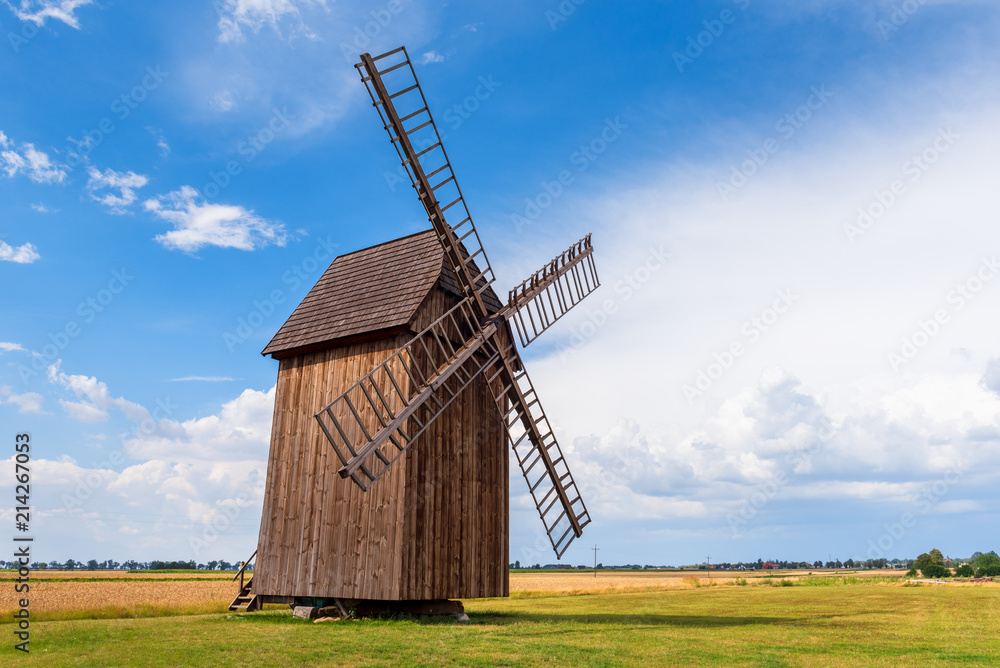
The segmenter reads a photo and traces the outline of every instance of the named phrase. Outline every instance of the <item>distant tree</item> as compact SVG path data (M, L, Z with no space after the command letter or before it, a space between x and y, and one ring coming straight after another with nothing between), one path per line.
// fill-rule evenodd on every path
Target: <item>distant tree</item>
M975 574L975 570L973 566L969 564L962 564L955 569L955 575L959 577L971 577Z
M1000 566L1000 559L996 552L991 551L987 553L977 553L973 559L972 564L976 570L986 570L993 566Z
M926 553L921 553L917 558L913 566L918 570L923 570L923 568L932 563L932 559L930 555Z
M951 577L951 571L942 565L934 563L931 563L921 569L921 573L928 578L938 578Z
M519 560L516 560L514 563L514 568L516 569L520 569L521 567Z
M229 570L233 570L232 564L226 561L223 560L219 562L219 569L225 571Z
M39 562L38 567L38 569L42 570L46 570L48 568L48 564L45 562Z
M94 559L88 560L86 569L91 570L97 570L99 566L99 563Z
M935 548L930 551L929 555L931 559L931 563L941 565L943 566L945 562L944 556L941 551Z
M912 567L906 572L905 577L908 578L912 578L917 576L918 572L916 568Z
M217 560L213 560L208 562L207 566L209 570L216 570L216 566L217 566L219 562Z
M76 561L72 559L68 559L65 563L63 567L66 570L75 570L78 565Z

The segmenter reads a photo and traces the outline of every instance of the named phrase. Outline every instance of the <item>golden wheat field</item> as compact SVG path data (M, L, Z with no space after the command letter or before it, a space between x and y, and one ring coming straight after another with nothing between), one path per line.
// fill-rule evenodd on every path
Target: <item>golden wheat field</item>
M45 571L32 573L29 596L33 618L40 620L85 617L114 618L222 612L237 593L237 585L224 573L138 573L88 571ZM596 578L592 572L547 572L511 573L510 578L511 598L640 592L658 590L764 584L785 581L845 576L844 571L828 572L787 571L774 574L757 572L742 574L695 572L627 572L601 571ZM14 592L15 573L3 573L0 577L0 618L7 620L16 607L19 595ZM902 585L899 571L869 571L861 573L849 573L850 577L874 578L887 585Z

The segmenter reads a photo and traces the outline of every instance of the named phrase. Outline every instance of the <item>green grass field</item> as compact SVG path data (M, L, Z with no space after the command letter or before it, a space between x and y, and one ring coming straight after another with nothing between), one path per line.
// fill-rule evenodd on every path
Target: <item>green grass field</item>
M536 597L466 602L470 623L405 619L313 623L292 618L288 611L277 609L247 614L222 614L132 619L54 621L33 623L30 656L14 650L10 624L0 626L6 639L0 651L0 666L196 666L307 665L410 666L641 666L662 665L721 666L870 666L1000 665L1000 587L908 586L848 583L837 586L732 586L631 593Z

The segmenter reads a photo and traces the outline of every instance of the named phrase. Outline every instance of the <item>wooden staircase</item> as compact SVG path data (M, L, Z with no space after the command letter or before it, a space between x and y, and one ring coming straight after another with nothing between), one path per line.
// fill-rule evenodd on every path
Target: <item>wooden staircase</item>
M247 560L243 564L237 573L233 577L234 582L238 577L240 581L240 587L239 592L230 604L227 610L231 611L252 612L261 608L261 603L259 597L251 593L252 588L253 576L252 576L244 582L244 576L246 567L256 555L256 550L252 556Z

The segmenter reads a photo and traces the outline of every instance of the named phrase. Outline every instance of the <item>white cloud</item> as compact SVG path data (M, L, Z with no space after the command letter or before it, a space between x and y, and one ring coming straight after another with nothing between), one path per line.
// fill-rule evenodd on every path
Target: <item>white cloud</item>
M45 152L39 151L30 143L22 144L19 153L13 143L7 136L0 132L0 148L9 149L0 152L0 166L8 177L12 178L20 174L26 174L31 181L38 183L60 183L64 181L67 173L65 167L53 165L49 157Z
M990 390L1000 396L1000 358L989 361L986 371L981 381L981 385L985 388Z
M25 243L17 247L13 247L3 241L0 241L0 261L6 261L23 264L30 264L41 258L36 247L30 243Z
M240 206L207 203L199 199L197 191L189 186L183 186L180 190L144 202L145 209L160 218L174 224L175 230L159 235L155 239L166 247L191 252L206 246L251 250L271 244L284 246L287 236L282 223L267 220Z
M50 211L46 205L40 203L38 204L32 204L31 207L34 210L40 213L49 213Z
M314 34L301 20L300 6L327 8L325 0L226 0L220 9L219 32L219 41L225 43L237 42L245 40L244 29L248 29L255 33L268 26L280 34L280 23L290 27L292 36L299 35L314 38Z
M420 64L437 63L444 62L445 58L443 55L433 50L426 52L421 56Z
M219 92L210 99L209 105L212 110L220 112L226 112L232 110L236 104L232 93L227 90Z
M60 404L71 418L88 423L107 420L109 410L120 410L129 420L138 425L151 420L151 415L144 407L121 397L112 397L106 384L94 378L81 375L68 375L60 370L60 361L48 367L48 378L50 382L73 392L80 400L76 401L60 400Z
M0 351L4 352L19 351L25 351L25 348L21 344L10 342L0 342Z
M42 408L45 400L41 394L32 392L22 394L12 394L7 397L6 402L17 406L19 413L26 414L44 414Z
M170 154L171 149L162 131L159 129L147 126L147 129L157 141L157 145L161 157L166 157Z
M128 213L128 207L136 201L135 189L145 186L149 182L147 177L130 171L123 173L109 168L102 172L91 165L88 169L89 180L86 187L91 193L92 199L108 207L111 213L120 215ZM117 189L118 193L106 193L102 195L97 192L105 189Z
M224 404L219 414L185 421L163 420L157 432L149 435L141 435L128 443L128 450L132 456L143 459L164 459L228 461L237 461L260 458L266 455L269 441L275 389L264 392L246 389L236 398Z
M78 8L93 4L93 0L23 0L16 6L9 0L4 0L4 2L20 20L32 22L39 26L43 25L47 19L57 20L79 30L80 26L74 13Z

